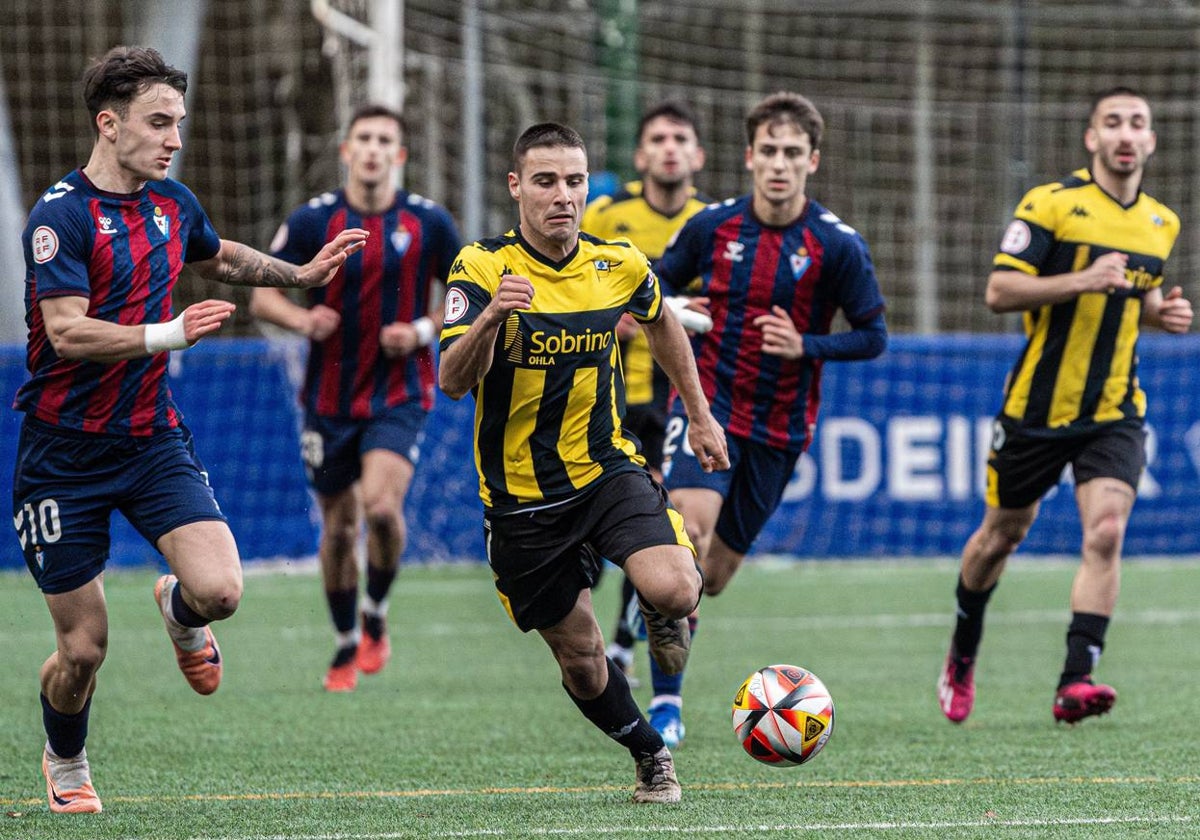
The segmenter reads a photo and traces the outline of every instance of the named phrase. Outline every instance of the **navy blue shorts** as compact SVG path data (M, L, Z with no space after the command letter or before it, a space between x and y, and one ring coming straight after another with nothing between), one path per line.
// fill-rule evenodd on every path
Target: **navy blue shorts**
M715 528L715 534L732 549L741 554L746 554L777 507L793 474L800 451L783 450L727 434L726 438L730 461L730 469L705 473L687 442L687 417L674 415L668 420L663 463L664 484L668 490L687 488L711 489L721 494L723 501Z
M207 473L194 452L191 435L186 427L147 437L104 435L62 430L27 417L20 432L13 486L13 520L28 568L44 593L57 594L75 590L103 572L110 552L110 519L113 509L118 510L152 546L159 538L182 525L205 520L225 521L207 479Z
M334 495L352 486L361 476L363 454L372 449L388 450L405 458L415 466L419 460L424 427L428 414L418 402L405 402L369 419L352 419L328 417L307 413L301 439L301 454L310 486L322 495Z

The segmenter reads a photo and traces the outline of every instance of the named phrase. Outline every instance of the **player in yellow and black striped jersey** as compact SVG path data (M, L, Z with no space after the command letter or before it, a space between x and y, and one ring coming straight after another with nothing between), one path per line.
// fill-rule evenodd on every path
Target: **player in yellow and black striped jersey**
M1029 434L1061 436L1077 434L1120 419L1145 417L1145 396L1138 384L1135 352L1145 294L1161 289L1163 269L1181 227L1175 212L1139 190L1131 205L1123 205L1096 183L1088 169L1081 169L1060 181L1032 189L1021 201L993 262L997 271L1015 271L1038 277L1052 277L1083 271L1105 254L1124 254L1124 272L1131 288L1096 291L1042 304L1023 313L1028 342L1008 380L1002 414Z
M680 672L686 662L689 640L686 617L699 601L701 583L693 548L662 487L652 479L620 425L620 371L616 342L616 323L626 311L644 324L655 358L669 374L699 432L688 440L708 469L729 468L724 436L706 404L686 334L667 306L647 259L628 242L606 242L578 233L587 188L587 157L583 141L572 128L547 122L527 129L516 142L508 187L518 206L520 226L501 237L481 241L461 251L448 276L438 384L454 400L472 392L475 399L475 461L480 478L488 559L502 604L521 631L538 630L559 664L563 687L589 721L630 751L636 762L635 802L672 803L682 798L670 751L639 711L621 671L608 659L589 593L604 557L623 567L641 593L651 649L664 669Z
M1007 561L1036 519L1040 498L1058 482L1065 466L1071 465L1083 532L1081 564L1071 591L1072 618L1067 635L1067 651L1052 709L1054 719L1071 723L1108 711L1116 701L1116 691L1091 679L1117 598L1122 540L1145 462L1143 425L1147 403L1137 378L1137 341L1141 324L1185 334L1191 326L1193 310L1178 286L1162 292L1164 266L1181 227L1175 213L1140 190L1145 167L1157 144L1148 102L1134 90L1125 87L1108 90L1095 98L1084 139L1092 164L1057 182L1032 189L1021 201L1003 237L987 286L987 304L996 312L1023 311L1027 341L1006 384L1003 405L995 423L987 477L987 506L983 522L964 547L957 591L958 615L949 655L938 685L940 707L950 720L961 723L971 711L974 695L973 674L986 606Z
M577 248L564 260L554 264L532 250L518 230L476 243L461 252L448 281L455 305L465 302L452 321L449 315L441 338L446 347L465 332L495 297L502 275L516 275L539 279L530 310L510 313L501 328L491 369L477 387L476 456L482 501L490 513L501 514L571 498L599 479L623 472L640 471L645 463L632 442L622 435L618 397L620 372L615 325L625 311L642 321L655 321L662 313L662 295L645 256L626 241L608 242L581 234Z

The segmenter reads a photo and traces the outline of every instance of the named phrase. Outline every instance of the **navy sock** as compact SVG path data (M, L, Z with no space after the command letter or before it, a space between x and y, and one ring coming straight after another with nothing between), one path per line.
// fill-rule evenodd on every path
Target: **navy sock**
M366 573L367 580L366 587L366 593L374 603L382 603L387 597L398 571L398 568L382 569L368 563Z
M340 633L348 633L354 630L357 620L357 602L358 590L353 589L326 591L326 597L331 618L336 630Z
M957 618L953 638L953 654L960 658L972 658L976 656L983 632L984 616L987 604L997 584L978 593L967 589L960 574L956 590Z
M72 758L78 755L84 748L87 735L91 697L86 701L81 711L75 714L64 714L54 709L43 693L40 697L43 711L43 723L51 750L60 758Z
M1109 621L1108 617L1097 614L1074 612L1067 634L1067 652L1063 671L1060 677L1059 687L1088 679L1097 664L1104 646L1104 639Z
M172 613L177 623L183 626L192 628L208 626L210 619L195 612L183 599L180 584L176 581L171 594L171 605Z
M590 700L581 700L564 687L570 697L586 718L607 735L628 749L635 759L656 753L664 746L661 736L649 725L633 699L627 682L620 669L611 659L607 659L608 684L599 696Z

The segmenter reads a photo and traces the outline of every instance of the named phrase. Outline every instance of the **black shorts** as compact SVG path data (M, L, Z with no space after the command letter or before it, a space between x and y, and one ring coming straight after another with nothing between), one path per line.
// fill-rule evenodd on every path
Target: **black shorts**
M1026 507L1036 502L1058 483L1065 467L1071 465L1076 485L1101 477L1116 478L1136 489L1146 462L1144 429L1141 420L1122 420L1079 435L1054 437L1032 435L1024 432L1008 418L1000 417L994 423L992 448L988 460L986 501L993 507L1013 509Z
M645 459L647 466L661 471L663 460L663 446L665 438L666 420L665 411L657 405L648 403L627 406L625 416L622 421L622 428L627 438L632 436L639 445L639 452Z
M629 556L646 547L678 544L694 551L679 513L670 506L666 491L644 471L619 473L578 498L556 506L498 516L485 515L484 526L487 552L499 597L513 622L524 632L552 627L562 621L575 605L580 592L595 585L605 558L621 567Z

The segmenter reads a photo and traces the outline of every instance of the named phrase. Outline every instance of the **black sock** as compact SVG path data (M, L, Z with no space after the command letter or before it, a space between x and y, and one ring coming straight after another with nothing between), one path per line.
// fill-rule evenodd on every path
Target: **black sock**
M357 588L353 589L326 591L326 597L332 621L338 633L349 633L355 629L357 618Z
M568 694L586 718L608 736L628 749L634 758L655 754L664 746L661 736L649 725L633 699L627 682L620 670L611 659L607 659L608 684L600 695L590 700L582 700L576 697L564 686Z
M383 602L387 597L398 571L398 568L382 569L367 563L367 574L366 593L371 600L378 604Z
M1063 671L1059 683L1060 688L1068 684L1082 681L1089 678L1098 661L1104 645L1104 639L1109 621L1108 617L1097 614L1074 612L1067 634L1067 652Z
M84 748L87 735L91 697L86 701L81 711L75 714L65 714L54 709L44 694L40 696L43 712L43 723L51 750L61 758L72 758L78 755Z
M630 579L626 575L622 581L620 608L616 630L614 634L614 642L624 648L632 648L634 644L634 633L629 621L631 601L635 598L635 589Z
M972 658L976 656L983 632L984 618L987 604L996 587L996 583L982 592L975 592L967 589L960 574L956 590L957 618L953 636L953 654L960 658Z
M180 585L177 581L171 593L171 605L172 613L177 623L186 627L204 627L210 623L210 619L195 612L183 599Z

